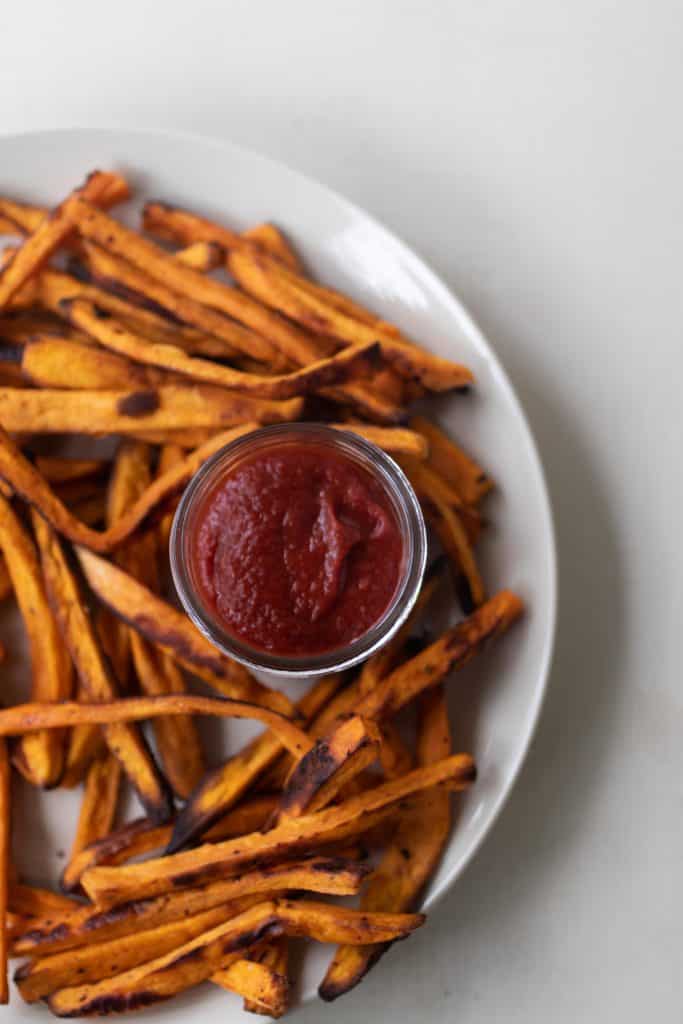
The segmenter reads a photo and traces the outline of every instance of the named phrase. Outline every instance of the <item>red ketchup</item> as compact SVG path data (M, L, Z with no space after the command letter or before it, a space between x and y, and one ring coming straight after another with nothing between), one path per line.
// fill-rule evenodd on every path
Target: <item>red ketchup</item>
M382 485L351 459L323 444L290 442L252 454L231 467L206 496L197 510L197 524L190 551L202 599L235 638L255 648L285 656L322 654L349 644L377 623L389 607L402 577L403 542L396 514Z

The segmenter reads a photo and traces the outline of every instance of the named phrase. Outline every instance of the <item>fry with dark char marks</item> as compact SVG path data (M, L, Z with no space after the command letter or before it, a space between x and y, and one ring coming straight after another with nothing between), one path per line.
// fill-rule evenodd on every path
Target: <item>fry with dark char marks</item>
M73 668L45 592L38 556L34 542L7 499L0 495L0 545L18 603L29 644L31 664L31 699L38 701L60 701L71 697L73 682ZM17 769L33 784L44 788L58 784L64 765L64 735L54 732L22 737L15 748L13 759Z
M260 683L243 667L218 651L196 628L187 617L115 565L83 548L77 548L76 553L89 586L104 605L116 614L119 618L227 697L259 703L289 714L292 710L292 704L285 695Z
M80 884L80 878L87 869L98 865L115 865L125 863L142 855L156 851L161 852L171 838L172 825L155 825L146 818L140 818L126 824L83 849L71 862L71 877ZM254 797L241 803L230 811L206 833L206 841L215 842L260 830L277 806L277 796L268 794ZM29 953L36 948L40 954L62 948L61 941L54 933L52 919L46 920L40 919L32 921L30 929L25 931L12 946L17 953ZM67 936L68 932L62 930L59 935Z
M65 213L69 200L68 199L42 220L34 232L30 235L0 272L0 310L4 309L12 298L31 277L36 274L57 248L73 233L74 225ZM128 197L128 185L119 175L96 171L90 174L82 186L73 193L71 198L82 197L97 205L110 206Z
M59 704L46 704L28 703L0 710L0 736L20 735L42 729L57 729L85 723L100 724L110 732L110 726L147 720L162 715L204 714L218 717L251 719L262 722L275 732L286 747L298 757L310 747L310 739L289 718L269 708L228 698L213 698L185 694L154 697L137 697L106 701L100 697L97 703L87 704L66 701Z
M430 390L441 391L467 387L473 383L473 376L467 368L436 356L419 348L401 337L394 329L378 324L369 325L349 316L314 294L305 284L301 285L293 272L283 270L275 261L266 259L253 251L232 251L228 257L228 267L239 284L251 295L316 333L352 345L359 345L371 340L380 342L383 355L395 370L409 379L418 381Z
M256 833L137 864L114 867L94 867L82 876L82 886L92 901L104 905L126 902L130 899L162 894L179 885L195 885L236 874L246 866L266 862L274 857L285 858L330 842L357 836L385 818L392 806L414 793L434 786L445 785L457 789L467 788L474 780L476 773L474 762L470 755L460 754L415 771L350 798L334 807L284 821L266 833Z
M259 904L161 957L104 981L58 990L48 1000L49 1009L58 1016L82 1016L123 1011L150 1004L174 995L207 979L217 970L226 966L226 959L232 952L240 954L265 938L284 934L302 936L324 942L337 941L342 934L347 942L395 941L408 935L424 922L423 915L363 914L357 911L307 900L295 902L279 899Z
M277 812L271 824L275 826L285 819L299 817L305 813L311 813L329 804L345 785L375 761L379 753L381 737L378 727L373 723L358 716L353 716L338 726L328 737L319 740L300 760L294 768L283 791Z
M53 917L51 927L42 931L44 941L36 944L34 932L40 929L40 921L29 925L24 936L17 936L12 947L14 955L37 954L42 962L56 954L86 945L108 942L135 932L152 930L218 907L223 908L226 918L228 909L236 899L255 894L262 894L291 889L340 896L357 894L369 869L363 865L342 858L323 855L264 866L244 873L238 878L221 881L202 887L181 890L147 900L135 900L116 907L102 910L87 905L60 917ZM67 957L59 963L69 963Z
M89 699L95 701L112 701L117 695L117 683L110 666L103 654L76 580L68 563L59 540L53 530L37 512L32 511L32 520L40 552L45 588L66 645L70 652L81 683ZM105 723L104 736L111 753L117 758L150 817L157 822L170 818L172 804L167 785L160 774L141 732L123 718L109 724ZM63 703L52 705L29 705L24 707L41 709L47 725L51 710L57 721L69 707L79 710L81 718L76 715L64 725L100 724L96 716L98 708L106 705L84 705ZM19 706L0 713L13 717L23 715ZM40 711L34 710L33 714L40 716Z
M277 736L271 732L257 737L238 753L211 772L207 774L178 815L167 852L175 852L200 837L231 808L254 782L283 752L283 748ZM343 684L342 674L332 674L318 680L296 704L296 710L306 725L320 710Z
M418 795L408 802L408 808L399 812L397 829L388 844L361 897L361 910L401 912L414 908L424 887L436 868L448 839L452 825L449 793L435 789ZM417 747L418 763L425 765L449 755L451 751L451 739L444 687L440 686L423 695L420 701ZM389 947L386 943L360 947L347 945L339 947L319 988L319 994L325 1001L331 1001L356 986Z
M290 984L287 974L288 946L286 936L271 942L261 951L255 950L248 957L236 961L212 974L210 980L215 984L244 997L244 1009L248 1012L262 1014L276 1019L284 1015L288 1009Z
M8 961L8 922L10 858L11 854L11 813L10 768L6 743L3 739L0 743L0 1004L8 1004L9 997L7 971Z
M74 859L86 846L108 834L114 822L119 796L121 777L121 767L113 755L108 752L94 760L88 769L75 837L71 848L69 861L62 874L61 880L62 888L67 892L77 891L80 877L74 877L73 867Z
M37 509L56 531L75 543L102 553L113 550L145 525L166 501L177 494L206 459L232 440L257 428L254 423L247 423L214 436L182 462L154 481L145 493L121 521L104 533L89 528L72 515L42 476L18 449L6 432L0 426L0 478L4 479L17 494Z
M481 466L457 444L449 438L434 424L423 417L417 416L410 420L410 427L421 434L429 443L429 464L445 481L453 486L466 504L477 506L481 500L493 487L493 483Z
M367 376L376 368L379 358L379 346L374 342L352 347L285 375L271 376L246 373L203 359L188 355L176 346L151 342L129 330L125 326L90 302L79 300L64 300L63 308L71 323L84 331L105 347L136 362L174 372L192 380L230 389L243 395L282 400L301 396Z

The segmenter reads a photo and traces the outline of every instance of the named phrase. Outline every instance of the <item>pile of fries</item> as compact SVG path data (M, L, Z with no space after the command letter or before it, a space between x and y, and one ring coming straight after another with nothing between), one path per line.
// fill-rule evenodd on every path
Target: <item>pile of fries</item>
M419 898L447 843L451 826L451 793L471 786L477 770L469 753L452 753L444 681L519 617L523 603L509 590L487 597L474 552L484 524L480 506L492 483L477 463L433 424L407 410L430 393L468 388L473 378L466 368L428 353L346 296L313 281L282 234L268 223L240 234L182 209L147 203L138 233L107 212L130 195L121 175L97 171L52 211L0 198L0 233L17 239L1 253L0 281L0 597L18 605L30 649L30 703L0 709L0 999L8 1002L7 957L23 957L14 979L25 1001L43 1000L57 1017L99 1015L144 1007L206 981L241 996L246 1010L279 1018L290 1004L289 941L292 935L338 945L319 992L328 1001L354 987L390 946L422 925ZM402 463L444 554L429 571L409 622L356 673L322 677L294 703L216 650L171 601L167 552L170 521L181 491L204 460L234 438L265 423L319 418L371 440ZM25 883L21 849L11 850L11 770L40 788L82 786L82 805L60 894ZM254 719L266 729L219 766L208 766L195 721L196 715ZM446 576L453 578L465 617L434 639L416 635ZM46 434L118 438L114 457L71 458L46 452ZM116 814L125 788L135 792L143 814L122 825ZM415 740L408 744L396 723L412 716ZM358 910L322 898L358 895Z

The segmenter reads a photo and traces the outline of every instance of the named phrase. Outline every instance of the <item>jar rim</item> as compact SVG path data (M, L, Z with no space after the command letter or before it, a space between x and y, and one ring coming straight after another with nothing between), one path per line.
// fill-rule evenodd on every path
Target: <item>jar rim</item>
M384 451L358 434L321 423L292 422L266 426L240 436L215 453L199 468L186 487L173 519L169 545L171 573L178 596L188 616L204 636L224 653L252 670L289 678L310 678L348 669L369 657L386 644L406 620L418 596L427 561L427 534L420 504L411 485L401 467ZM193 578L188 548L193 527L192 518L203 498L233 463L259 449L278 446L295 440L326 445L342 453L362 467L381 483L396 511L405 551L403 573L390 604L377 622L348 644L315 655L283 655L253 647L231 633L201 597Z

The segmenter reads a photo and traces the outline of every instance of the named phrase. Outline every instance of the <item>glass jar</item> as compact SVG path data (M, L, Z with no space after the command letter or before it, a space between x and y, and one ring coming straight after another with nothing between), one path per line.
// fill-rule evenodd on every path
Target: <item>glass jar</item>
M258 429L236 439L206 461L188 484L174 517L170 540L170 560L173 579L182 605L197 628L221 651L262 675L307 679L350 668L377 652L397 631L407 618L419 593L427 557L427 536L421 509L415 493L400 467L381 449L354 433L320 424L286 423ZM203 597L196 576L197 569L191 554L191 545L205 501L222 479L235 470L242 460L286 444L303 446L307 444L328 447L365 471L381 486L393 511L402 539L402 563L397 587L388 606L378 621L354 640L342 647L310 655L282 655L251 646L230 632Z

